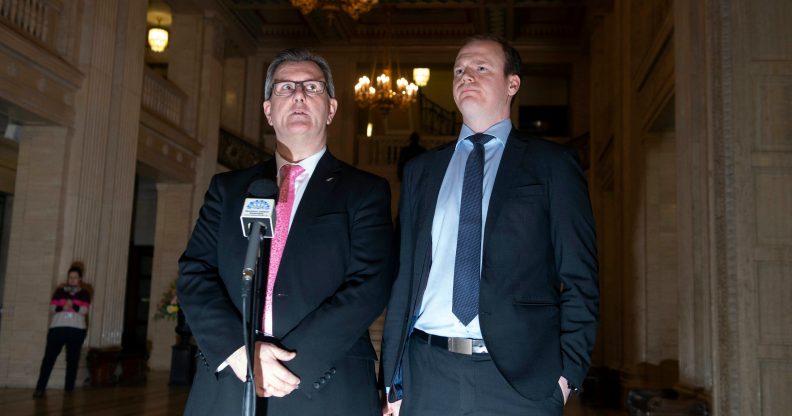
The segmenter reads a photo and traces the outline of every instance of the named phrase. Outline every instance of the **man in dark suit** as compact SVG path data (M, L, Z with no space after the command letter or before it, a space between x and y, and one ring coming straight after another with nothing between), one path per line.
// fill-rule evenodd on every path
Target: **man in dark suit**
M374 367L375 355L367 329L385 307L392 282L392 230L389 186L385 180L354 168L334 158L326 149L326 127L331 124L337 105L331 72L325 59L296 48L280 53L269 67L265 85L264 115L277 134L276 157L249 169L214 176L192 236L180 261L179 300L199 347L201 360L184 413L191 415L240 415L247 361L243 346L240 291L240 282L247 241L242 235L239 217L249 184L259 177L276 179L280 189L266 284L262 285L261 314L255 314L267 339L255 343L255 375L259 415L363 415L380 414Z
M520 86L520 57L507 42L495 37L479 37L468 40L458 53L454 66L453 97L464 118L458 141L419 156L406 166L400 204L401 236L400 266L387 312L383 344L384 382L388 398L382 413L406 416L459 415L560 415L570 391L580 387L589 366L598 315L598 287L594 224L585 179L574 155L562 146L520 134L510 125L510 105Z

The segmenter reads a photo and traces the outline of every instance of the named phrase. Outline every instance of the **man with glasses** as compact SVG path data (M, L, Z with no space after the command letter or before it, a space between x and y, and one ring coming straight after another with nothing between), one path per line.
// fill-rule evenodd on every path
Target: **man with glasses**
M386 180L353 168L333 157L327 149L327 127L331 124L338 105L329 66L324 59L299 48L281 52L268 68L265 86L264 115L277 134L275 157L249 169L214 176L190 241L180 261L179 299L198 344L201 358L185 413L191 415L240 414L247 361L241 335L240 273L247 241L241 234L239 217L249 184L259 178L270 178L280 186L266 283L262 285L261 310L255 317L265 336L255 345L255 375L258 413L270 415L376 415L379 411L374 365L376 357L367 329L382 311L388 299L392 278L392 233L389 186Z

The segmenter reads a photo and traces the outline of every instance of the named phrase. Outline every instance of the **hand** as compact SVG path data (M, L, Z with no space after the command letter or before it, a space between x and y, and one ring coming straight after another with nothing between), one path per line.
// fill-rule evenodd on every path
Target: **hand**
M399 416L400 411L400 407L402 403L402 399L392 403L388 402L386 397L385 402L382 407L382 412L383 416L387 416L390 415L395 416Z
M568 382L565 378L565 377L561 376L559 379L558 383L561 388L563 396L564 402L564 404L566 404L571 391L571 390L568 386Z
M279 348L273 344L261 342L256 342L256 362L254 368L254 373L257 395L263 397L282 397L287 395L297 388L300 380L281 364L280 361L288 361L294 358L296 354ZM246 381L247 371L247 355L244 345L237 350L226 360L239 380L243 382Z
M296 357L296 353L287 351L278 347L274 344L263 342L256 342L255 364L254 369L256 389L257 395L261 397L284 397L299 387L300 379L280 363L284 361L289 361Z
M226 360L226 361L233 371L236 376L240 381L245 382L247 374L247 356L245 347L244 345L238 349L230 356Z
M67 299L63 307L65 311L69 311L73 310L73 304L71 300L69 299Z

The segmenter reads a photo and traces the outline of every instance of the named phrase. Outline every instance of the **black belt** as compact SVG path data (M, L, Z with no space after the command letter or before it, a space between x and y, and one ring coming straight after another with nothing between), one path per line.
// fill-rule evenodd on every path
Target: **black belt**
M411 336L428 344L456 353L469 355L474 354L487 354L488 352L484 341L480 339L458 338L450 338L429 334L416 328L413 331Z

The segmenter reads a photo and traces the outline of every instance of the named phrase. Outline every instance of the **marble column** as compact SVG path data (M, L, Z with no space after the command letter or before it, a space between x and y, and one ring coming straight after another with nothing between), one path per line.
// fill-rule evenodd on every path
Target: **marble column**
M123 304L117 300L124 299L134 191L134 182L142 84L144 50L139 40L145 37L145 2L96 1L92 2L84 20L79 68L87 77L75 100L76 113L74 130L68 143L62 242L58 261L59 269L66 270L71 262L78 260L85 264L85 281L93 286L94 292L87 346L120 345L123 326Z
M684 231L680 270L691 274L681 295L695 303L683 310L681 332L691 336L680 347L680 376L686 384L702 385L711 392L714 415L765 415L786 414L792 406L789 386L792 382L792 297L792 187L792 123L788 120L792 95L792 50L789 40L792 35L792 5L786 0L710 0L702 2L683 1L676 4L680 52L677 62L683 84L677 88L677 117L684 120L684 146L678 157L685 172L680 172L681 217Z
M65 162L63 155L66 149L68 130L61 127L24 127L20 141L8 257L3 304L3 320L0 329L0 385L8 387L31 387L35 384L44 350L49 319L49 303L52 293L58 284L65 282L65 270L60 270L58 258L60 239L61 217L63 213L64 179ZM51 377L51 386L63 385L64 360L61 356Z
M687 390L702 388L711 393L713 386L713 366L712 356L713 340L712 291L710 250L711 238L709 211L709 166L710 150L707 143L710 128L707 114L710 110L707 95L699 92L697 87L707 85L710 71L707 67L707 38L703 30L706 17L706 2L682 1L675 4L675 53L676 67L688 69L676 73L676 124L678 137L685 139L677 142L678 206L677 214L678 232L678 274L688 282L679 286L679 368L680 386Z
M83 82L74 98L74 124L62 127L26 127L20 148L5 295L5 309L0 346L0 383L6 386L32 386L35 382L48 323L47 304L52 291L72 262L81 261L85 268L84 281L93 287L93 299L85 348L120 344L123 325L123 302L126 279L132 209L144 50L140 40L145 37L146 2L86 1L79 26L69 30L80 35L77 67L84 76ZM63 381L57 366L50 386L61 386Z
M258 56L251 56L246 59L246 74L244 108L242 133L244 137L253 139L256 144L260 146L264 146L264 142L261 136L261 124L264 119L262 105L264 97L264 85L267 69L264 65L263 59Z
M354 99L354 86L357 81L357 74L356 61L348 56L328 53L324 56L328 61L332 70L338 106L337 113L332 123L328 128L328 149L339 159L351 164L355 163L355 116L357 109Z
M178 277L178 259L186 246L191 231L192 223L190 216L185 214L185 204L191 200L193 188L191 184L158 183L156 187L157 191L157 203L152 274L149 317L153 316L162 294L169 290L171 283ZM176 322L172 320L161 320L149 319L147 338L151 341L150 359L148 363L150 368L156 370L165 370L170 368L171 347L176 341L176 336L174 330Z
M217 171L217 153L223 94L222 85L223 77L224 33L222 23L219 18L211 13L201 14L181 14L174 16L173 33L174 43L167 77L189 96L182 125L185 131L204 146L196 161L194 187L192 202L192 217L195 221L210 179Z

